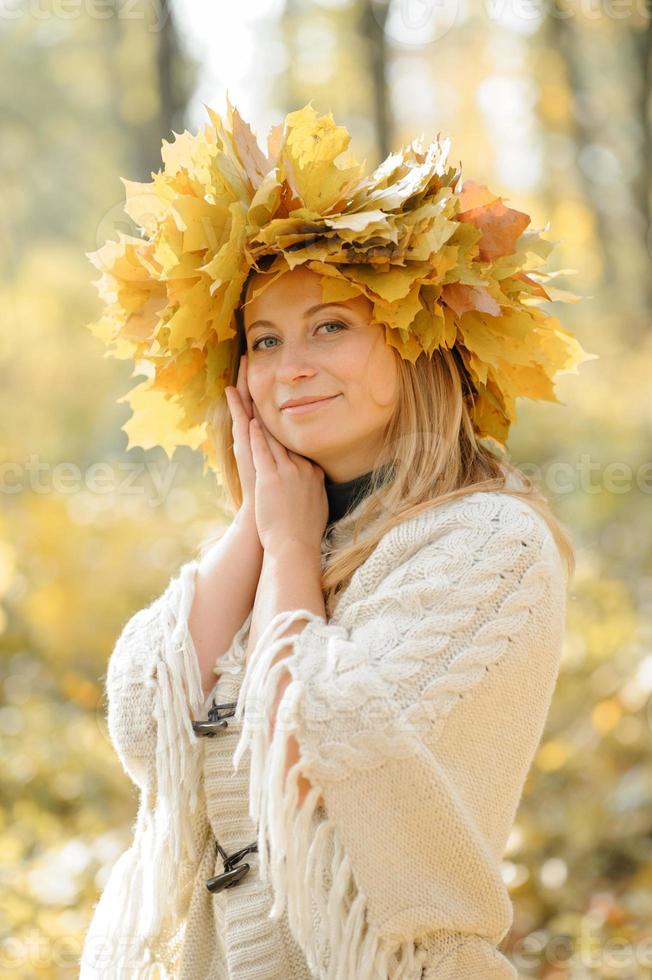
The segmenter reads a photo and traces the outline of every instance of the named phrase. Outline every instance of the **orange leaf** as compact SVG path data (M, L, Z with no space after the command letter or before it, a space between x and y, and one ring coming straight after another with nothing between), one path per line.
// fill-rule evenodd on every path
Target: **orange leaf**
M520 280L526 283L532 287L532 292L536 295L540 295L546 299L550 299L550 297L542 285L531 278L522 272L520 272L513 275L512 277Z
M483 261L491 261L505 255L514 254L517 240L521 234L530 223L531 219L527 214L505 207L500 197L492 194L487 188L472 181L466 181L460 195L461 205L464 209L457 216L457 221L472 223L483 233L479 245L479 258Z
M442 291L442 298L449 308L459 316L466 312L476 310L494 316L499 316L502 308L484 287L466 285L459 283L450 283L443 286Z

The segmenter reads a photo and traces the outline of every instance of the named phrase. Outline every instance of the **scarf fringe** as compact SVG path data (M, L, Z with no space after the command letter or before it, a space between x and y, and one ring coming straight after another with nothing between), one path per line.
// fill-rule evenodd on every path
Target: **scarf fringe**
M260 636L244 675L236 707L236 717L243 722L240 737L232 761L236 772L246 749L250 749L249 815L258 826L259 871L262 881L271 883L274 901L268 918L277 919L287 910L288 923L312 971L323 980L350 980L351 976L373 980L419 980L426 953L412 941L387 941L366 919L367 899L357 886L350 861L338 837L334 823L327 815L321 822L314 820L322 787L316 783L315 767L297 735L300 729L299 716L302 688L292 669L299 655L300 633L283 636L290 624L299 619L324 623L323 619L307 609L278 613ZM270 732L271 711L276 698L279 676L288 669L292 678L280 699L274 731ZM295 736L301 754L285 775L289 736ZM299 807L298 781L301 774L313 784ZM312 916L313 902L317 906L326 934L316 936ZM273 659L287 646L292 651L271 667ZM326 884L329 869L331 884Z
M146 815L136 828L134 843L120 857L112 869L107 883L94 910L90 926L86 934L80 962L79 980L116 980L116 977L127 976L132 980L149 980L158 975L164 980L168 975L163 964L154 958L149 937L139 934L138 924L146 877L146 864L151 846L153 823Z
M188 889L192 884L192 875L187 876L186 888L180 884L184 864L195 865L200 858L193 834L201 783L202 758L201 745L192 728L192 720L199 716L204 700L199 664L188 628L188 618L194 594L196 562L192 561L183 566L162 598L164 648L153 651L153 672L145 681L153 689L154 700L153 711L156 722L156 787L143 789L131 845L117 861L95 909L82 952L80 980L113 980L126 975L135 980L152 980L153 976L166 976L163 965L154 961L151 950L164 930L180 925L189 900ZM152 643L151 636L142 636L137 642Z
M157 726L156 763L157 778L153 836L154 846L152 856L147 862L146 893L155 898L147 905L142 925L142 935L156 935L166 915L179 916L184 910L186 897L176 885L181 863L185 861L195 864L199 859L193 836L193 824L188 815L197 811L203 759L202 745L192 727L192 720L198 719L205 701L198 658L189 632L188 619L194 595L196 563L191 561L183 567L175 582L176 587L166 608L168 622L164 630L165 640L164 659L157 662L155 685L155 715Z

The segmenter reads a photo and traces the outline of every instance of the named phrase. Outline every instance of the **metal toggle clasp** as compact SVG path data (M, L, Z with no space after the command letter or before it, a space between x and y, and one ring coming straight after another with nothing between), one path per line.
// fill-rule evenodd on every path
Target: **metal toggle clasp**
M228 856L217 840L216 849L221 856L224 864L224 873L210 878L206 880L206 886L209 891L215 893L239 883L246 875L250 869L250 864L248 863L235 867L246 854L252 852L257 852L258 848L257 842L248 845Z
M208 712L208 720L198 721L192 721L193 730L197 736L201 736L214 737L220 729L228 727L226 718L234 716L237 702L231 702L216 704L214 696L212 702L212 706ZM219 713L223 710L223 714Z

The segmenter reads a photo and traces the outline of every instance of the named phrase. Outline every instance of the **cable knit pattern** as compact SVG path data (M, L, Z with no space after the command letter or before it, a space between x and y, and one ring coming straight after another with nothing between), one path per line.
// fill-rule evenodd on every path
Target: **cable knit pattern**
M557 573L556 547L547 527L528 505L511 502L498 510L494 502L481 499L457 504L416 554L403 559L399 544L389 534L373 558L394 570L384 578L373 579L369 568L369 597L351 600L348 596L339 604L337 627L313 616L301 634L301 655L293 664L292 674L304 687L304 722L308 712L314 755L312 761L323 779L346 779L351 769L372 768L390 757L407 758L420 752L424 735L433 740L459 696L481 680L484 673L504 655L508 643L526 627L534 606L540 603L549 578ZM367 723L367 711L373 712L373 724ZM426 522L419 518L426 539Z
M336 599L329 623L309 610L287 610L270 621L244 667L251 613L216 666L217 686L205 699L187 622L197 562L187 562L160 598L130 619L118 640L107 670L110 733L124 768L141 792L133 845L115 865L87 932L80 977L107 980L151 977L151 963L159 962L164 977L198 980L506 980L518 974L497 947L511 927L513 908L499 868L527 775L542 734L558 672L565 620L566 573L546 522L523 501L500 493L477 492L428 510L390 530ZM206 878L223 871L215 839L230 853L257 839L259 852L246 855L250 873L235 886L213 895L205 887ZM236 715L215 738L196 738L189 720L206 717L212 699L237 703ZM282 672L291 672L271 737L268 716ZM337 544L349 536L355 511L330 529ZM298 741L300 756L284 779L289 733ZM298 806L298 775L310 779L312 789ZM117 955L129 936L129 961ZM287 627L302 620L300 632L287 637ZM166 884L163 894L151 890L157 881ZM281 649L288 656L269 669ZM167 867L150 868L154 857Z
M236 714L245 721L233 764L250 754L250 816L257 821L261 877L273 884L272 918L287 910L290 926L317 977L413 977L448 949L448 935L441 933L439 945L418 945L419 938L441 928L472 944L468 954L489 977L514 977L513 967L494 948L508 932L514 911L500 873L500 860L517 804L542 730L557 674L564 622L566 579L558 551L545 521L525 502L502 494L476 493L423 513L391 530L353 578L328 623L305 608L279 613L260 636L241 686ZM278 722L270 738L268 718L282 672L292 675L278 708ZM465 719L464 731L475 733L475 744L458 734L467 754L445 738L448 726L459 727L456 716ZM511 774L495 780L495 762L481 746L483 742L504 755ZM338 855L334 888L324 889L325 853ZM284 779L288 735L299 741L300 757ZM319 792L325 798L325 816L314 838L310 820ZM323 910L323 929L315 930L307 910L314 895ZM314 786L297 808L299 774ZM288 637L288 626L305 619L304 628ZM525 717L515 707L523 696L530 709ZM472 792L474 782L487 790L482 797ZM465 799L460 788L470 780L470 792ZM495 784L488 787L486 771L493 771ZM283 649L288 656L271 666Z

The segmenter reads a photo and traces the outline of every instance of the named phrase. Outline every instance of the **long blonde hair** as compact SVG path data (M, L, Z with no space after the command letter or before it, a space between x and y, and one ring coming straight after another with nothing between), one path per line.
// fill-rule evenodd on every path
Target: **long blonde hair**
M355 509L355 519L345 515L339 524L352 520L352 534L347 544L334 548L326 541L324 566L321 583L327 609L357 569L391 528L425 510L471 493L486 491L505 493L526 500L546 521L556 542L570 578L575 570L575 552L570 536L554 515L546 498L523 472L477 440L470 413L473 390L461 359L454 349L438 348L429 356L423 352L413 364L392 348L396 356L399 379L399 393L397 407L386 429L368 494ZM224 399L215 418L215 437L229 503L235 512L242 504L242 494L233 448L230 413ZM231 386L236 384L240 358L246 349L241 306L236 314L239 330L239 342L231 368ZM380 463L390 462L393 474L385 480Z

